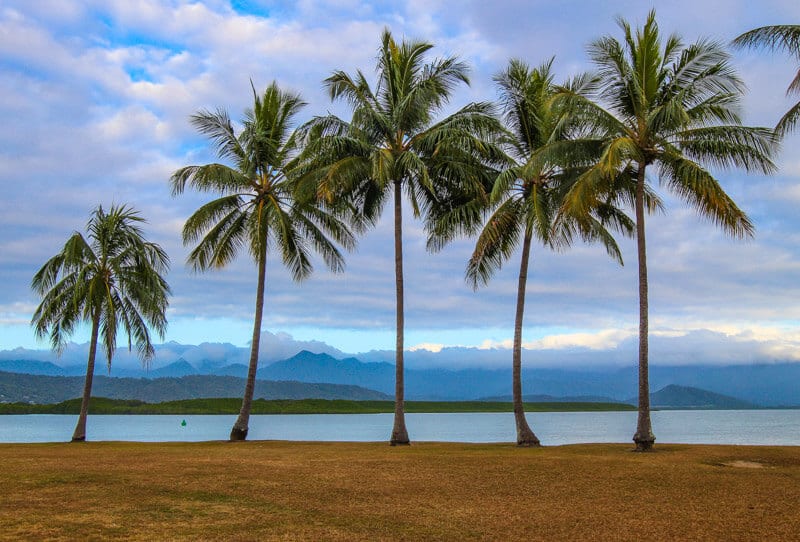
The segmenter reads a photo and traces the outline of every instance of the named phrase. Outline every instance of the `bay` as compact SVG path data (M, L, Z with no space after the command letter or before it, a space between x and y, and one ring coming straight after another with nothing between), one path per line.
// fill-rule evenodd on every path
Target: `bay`
M653 425L658 443L785 445L800 445L800 410L693 411L657 411L652 413ZM234 415L90 415L87 424L87 439L93 441L139 441L144 442L225 440L235 419ZM248 439L253 440L326 441L387 441L392 427L393 414L326 414L322 415L256 415L251 417ZM636 412L551 412L528 414L528 421L544 445L556 445L597 442L631 442L636 422ZM515 438L513 415L509 413L406 414L408 430L413 441L475 442L513 442ZM77 417L73 415L0 415L0 442L62 442L70 439Z

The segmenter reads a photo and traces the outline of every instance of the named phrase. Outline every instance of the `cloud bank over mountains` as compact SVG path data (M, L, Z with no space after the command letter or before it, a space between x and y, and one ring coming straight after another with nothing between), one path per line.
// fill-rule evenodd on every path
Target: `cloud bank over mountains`
M782 335L779 339L746 335L729 335L717 331L701 330L686 332L665 332L652 334L650 344L651 364L666 366L717 365L735 365L782 362L800 362L800 333L796 334L792 343L787 344ZM634 331L601 345L599 341L611 334L601 333L597 341L589 341L593 348L563 337L526 344L523 353L524 368L601 368L635 366L638 342ZM420 347L405 353L406 366L411 369L441 368L451 370L470 368L505 369L510 368L511 350L506 345L486 345L481 347L445 346L438 345L434 351ZM197 368L219 367L235 364L248 365L250 348L224 343L206 343L191 345L168 342L156 346L157 356L150 368L157 369L183 359ZM394 363L394 351L376 350L365 352L345 353L323 342L297 340L287 333L273 333L266 331L261 335L260 366L287 359L304 350L319 354L324 353L338 359L354 357L363 362L381 362ZM0 351L0 360L32 360L49 361L61 366L85 365L88 354L88 344L70 343L60 358L50 351L19 348ZM134 353L120 347L113 358L111 376L115 367L128 369L139 367L140 363ZM585 341L584 333L576 341ZM98 364L106 362L98 357Z

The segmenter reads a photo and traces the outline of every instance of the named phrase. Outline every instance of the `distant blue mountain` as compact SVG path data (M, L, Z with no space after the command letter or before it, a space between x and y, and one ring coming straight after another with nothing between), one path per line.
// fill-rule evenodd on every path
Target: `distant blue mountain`
M64 368L50 362L31 360L5 360L0 362L0 371L29 374L55 376L62 376L67 374Z
M724 366L705 365L681 367L650 365L650 390L660 390L670 385L697 388L763 406L800 406L800 362L767 364ZM364 363L355 358L337 359L329 355L302 351L291 358L261 367L257 374L258 379L351 385L358 386L394 395L395 367L389 363ZM587 397L623 402L637 394L637 369L632 366L625 368L539 368L522 370L524 396L547 396L556 399ZM407 368L405 375L406 398L410 400L471 400L492 397L510 397L511 370L473 368L460 370ZM113 367L110 376L119 377L152 378L167 376L175 377L209 374L244 378L248 368L241 364L222 365L205 361L196 367L182 359L169 365L148 371ZM51 363L28 360L0 362L0 370L22 373L67 376L83 376L85 366L59 367ZM97 375L108 375L105 364L98 364Z
M197 374L198 372L192 365L182 358L163 367L149 371L149 378L175 377L180 377Z
M354 358L337 359L327 354L316 354L305 350L288 359L271 364L258 370L258 378L272 380L294 380L302 382L321 382L362 386L369 382L369 387L387 393L394 393L395 366L387 363L363 363Z

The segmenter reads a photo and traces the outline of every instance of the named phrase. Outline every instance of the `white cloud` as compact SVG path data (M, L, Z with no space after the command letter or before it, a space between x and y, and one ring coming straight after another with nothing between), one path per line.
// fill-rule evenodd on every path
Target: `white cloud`
M416 345L415 345L408 348L409 351L414 352L422 350L435 353L441 352L441 350L448 346L440 343L421 343Z

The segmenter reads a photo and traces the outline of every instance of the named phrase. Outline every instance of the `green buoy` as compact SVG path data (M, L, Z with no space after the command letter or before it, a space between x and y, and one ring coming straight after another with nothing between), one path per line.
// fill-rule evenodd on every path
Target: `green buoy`
M181 426L184 427L188 424L187 423L185 419L183 419L181 423Z

